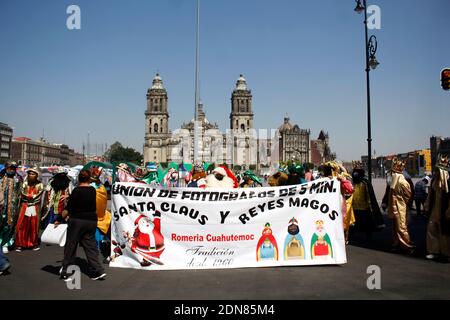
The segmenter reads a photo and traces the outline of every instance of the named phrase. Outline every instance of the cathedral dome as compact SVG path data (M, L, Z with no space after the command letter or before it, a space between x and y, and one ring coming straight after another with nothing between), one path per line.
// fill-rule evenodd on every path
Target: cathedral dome
M153 80L151 89L164 89L163 82L162 84L162 79L159 74L160 73L157 73Z
M247 90L247 87L246 80L243 76L242 74L241 74L236 83L236 90Z
M290 118L286 117L284 118L284 122L278 129L279 132L283 132L291 130L294 127L289 123L289 119Z

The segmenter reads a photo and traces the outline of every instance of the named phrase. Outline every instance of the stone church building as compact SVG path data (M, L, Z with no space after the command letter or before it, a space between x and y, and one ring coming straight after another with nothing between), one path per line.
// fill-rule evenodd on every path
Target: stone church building
M245 169L252 165L259 169L263 166L269 167L272 163L279 161L297 160L303 162L311 162L312 155L317 162L318 154L323 155L323 149L327 147L320 145L321 153L317 148L317 143L310 140L310 130L300 129L298 125L292 125L286 115L282 125L272 133L262 135L254 129L254 115L252 103L252 91L248 89L246 80L241 74L231 95L230 126L223 134L216 123L211 123L206 116L201 101L198 106L198 123L199 147L198 160L207 162L226 163L230 166L239 166ZM169 128L168 94L160 75L156 74L151 85L147 92L147 108L145 112L145 130L144 159L145 163L150 162L167 163L173 161L178 163L183 162L190 163L194 162L194 135L195 123L193 119L172 132Z
M217 124L211 122L207 119L201 101L198 106L199 160L209 162L224 163L243 166L257 163L258 158L257 138L253 129L252 93L247 87L245 78L241 75L237 81L231 97L230 128L225 134L221 133ZM147 92L147 109L145 113L145 129L144 162L166 163L171 161L192 163L194 156L194 134L195 124L194 119L184 124L172 133L169 128L168 95L160 75L156 74L151 87Z

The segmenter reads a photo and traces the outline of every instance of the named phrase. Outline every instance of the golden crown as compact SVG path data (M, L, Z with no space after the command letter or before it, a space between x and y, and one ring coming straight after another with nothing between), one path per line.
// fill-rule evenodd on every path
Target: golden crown
M364 169L363 164L361 161L352 161L352 164L353 170L357 170Z
M329 161L324 163L323 162L323 166L330 167L333 171L338 172L340 169L338 164L334 161Z
M397 158L394 158L392 161L392 165L391 170L394 172L398 173L402 173L405 167L405 161L401 160Z
M448 170L449 168L449 155L447 155L439 154L438 157L437 167L444 170Z
M314 223L317 225L323 225L324 223L324 221L322 220L318 220Z

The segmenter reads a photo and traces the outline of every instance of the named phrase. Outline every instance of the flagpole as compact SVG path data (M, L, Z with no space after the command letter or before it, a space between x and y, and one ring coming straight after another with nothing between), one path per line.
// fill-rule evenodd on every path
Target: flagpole
M199 93L199 41L200 41L199 37L200 15L200 0L197 0L197 18L196 41L196 49L195 84L195 101L194 124L194 162L199 159L199 153L198 146L199 148L198 125L198 115Z

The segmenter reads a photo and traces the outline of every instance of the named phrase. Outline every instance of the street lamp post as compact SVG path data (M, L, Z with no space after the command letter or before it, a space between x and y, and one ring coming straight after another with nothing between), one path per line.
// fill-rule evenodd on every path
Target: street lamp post
M356 4L356 8L354 10L358 13L364 12L365 39L366 68L367 96L367 111L368 133L368 179L370 184L372 181L372 163L371 159L372 153L371 121L370 89L370 70L375 69L379 64L375 56L377 49L377 41L375 36L373 34L369 39L368 35L367 18L367 5L366 0L355 0Z

